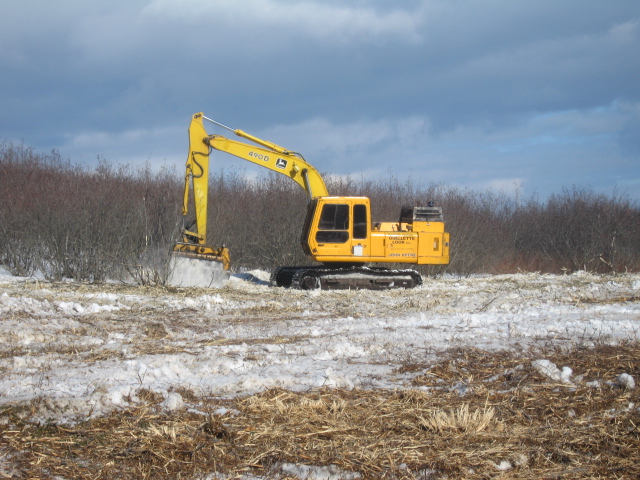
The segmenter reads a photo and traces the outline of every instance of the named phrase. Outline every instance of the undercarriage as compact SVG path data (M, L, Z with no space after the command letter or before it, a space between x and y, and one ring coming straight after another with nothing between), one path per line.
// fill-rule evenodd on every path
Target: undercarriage
M422 277L417 271L409 269L405 270L396 270L378 267L355 266L345 267L333 267L325 266L296 266L280 267L275 270L271 276L271 285L276 286L306 290L320 289L325 290L352 289L384 290L413 288L422 284Z

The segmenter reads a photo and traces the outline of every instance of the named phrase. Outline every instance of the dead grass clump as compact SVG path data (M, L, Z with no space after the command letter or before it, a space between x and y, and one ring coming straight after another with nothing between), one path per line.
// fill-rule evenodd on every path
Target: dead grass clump
M157 404L162 401L164 397L160 394L151 390L143 388L143 389L138 390L137 395L138 399L145 404Z
M468 404L464 404L456 408L447 411L439 410L432 412L427 416L420 419L420 424L426 428L437 433L442 433L450 430L459 431L466 433L477 433L483 430L489 426L494 418L495 410L491 407L483 409L477 409L471 412Z
M161 339L167 337L168 333L163 323L157 322L148 322L145 326L145 332L148 337L154 339Z

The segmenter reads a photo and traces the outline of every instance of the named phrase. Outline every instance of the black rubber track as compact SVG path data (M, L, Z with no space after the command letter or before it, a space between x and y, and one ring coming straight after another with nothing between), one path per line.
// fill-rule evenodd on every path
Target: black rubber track
M333 268L325 266L289 266L276 269L271 276L271 285L288 288L293 288L305 290L316 289L358 289L381 290L414 288L422 284L422 278L418 272L410 269L404 270L395 270L378 267L357 266L344 268Z

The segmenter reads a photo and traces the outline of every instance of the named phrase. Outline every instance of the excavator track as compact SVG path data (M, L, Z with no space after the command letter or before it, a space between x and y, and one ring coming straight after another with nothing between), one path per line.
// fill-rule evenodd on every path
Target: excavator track
M293 266L291 267L281 267L275 270L271 276L271 285L276 286L306 290L320 289L325 290L354 289L381 290L414 288L422 284L422 277L416 270L395 270L377 267L358 266L343 268L335 268L324 266Z

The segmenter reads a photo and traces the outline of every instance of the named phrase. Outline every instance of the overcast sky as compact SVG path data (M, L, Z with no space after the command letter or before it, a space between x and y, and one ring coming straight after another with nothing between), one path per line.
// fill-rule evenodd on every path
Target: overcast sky
M99 156L116 163L176 166L181 175L188 145L186 132L192 113L203 111L207 116L299 152L321 172L370 179L384 179L392 175L420 182L513 192L518 184L523 194L547 196L573 184L609 194L616 189L640 200L640 0L423 0L108 0L0 0L0 140L23 143L43 153L55 149L74 162L95 165ZM242 169L250 164L218 152L213 161L224 169Z

